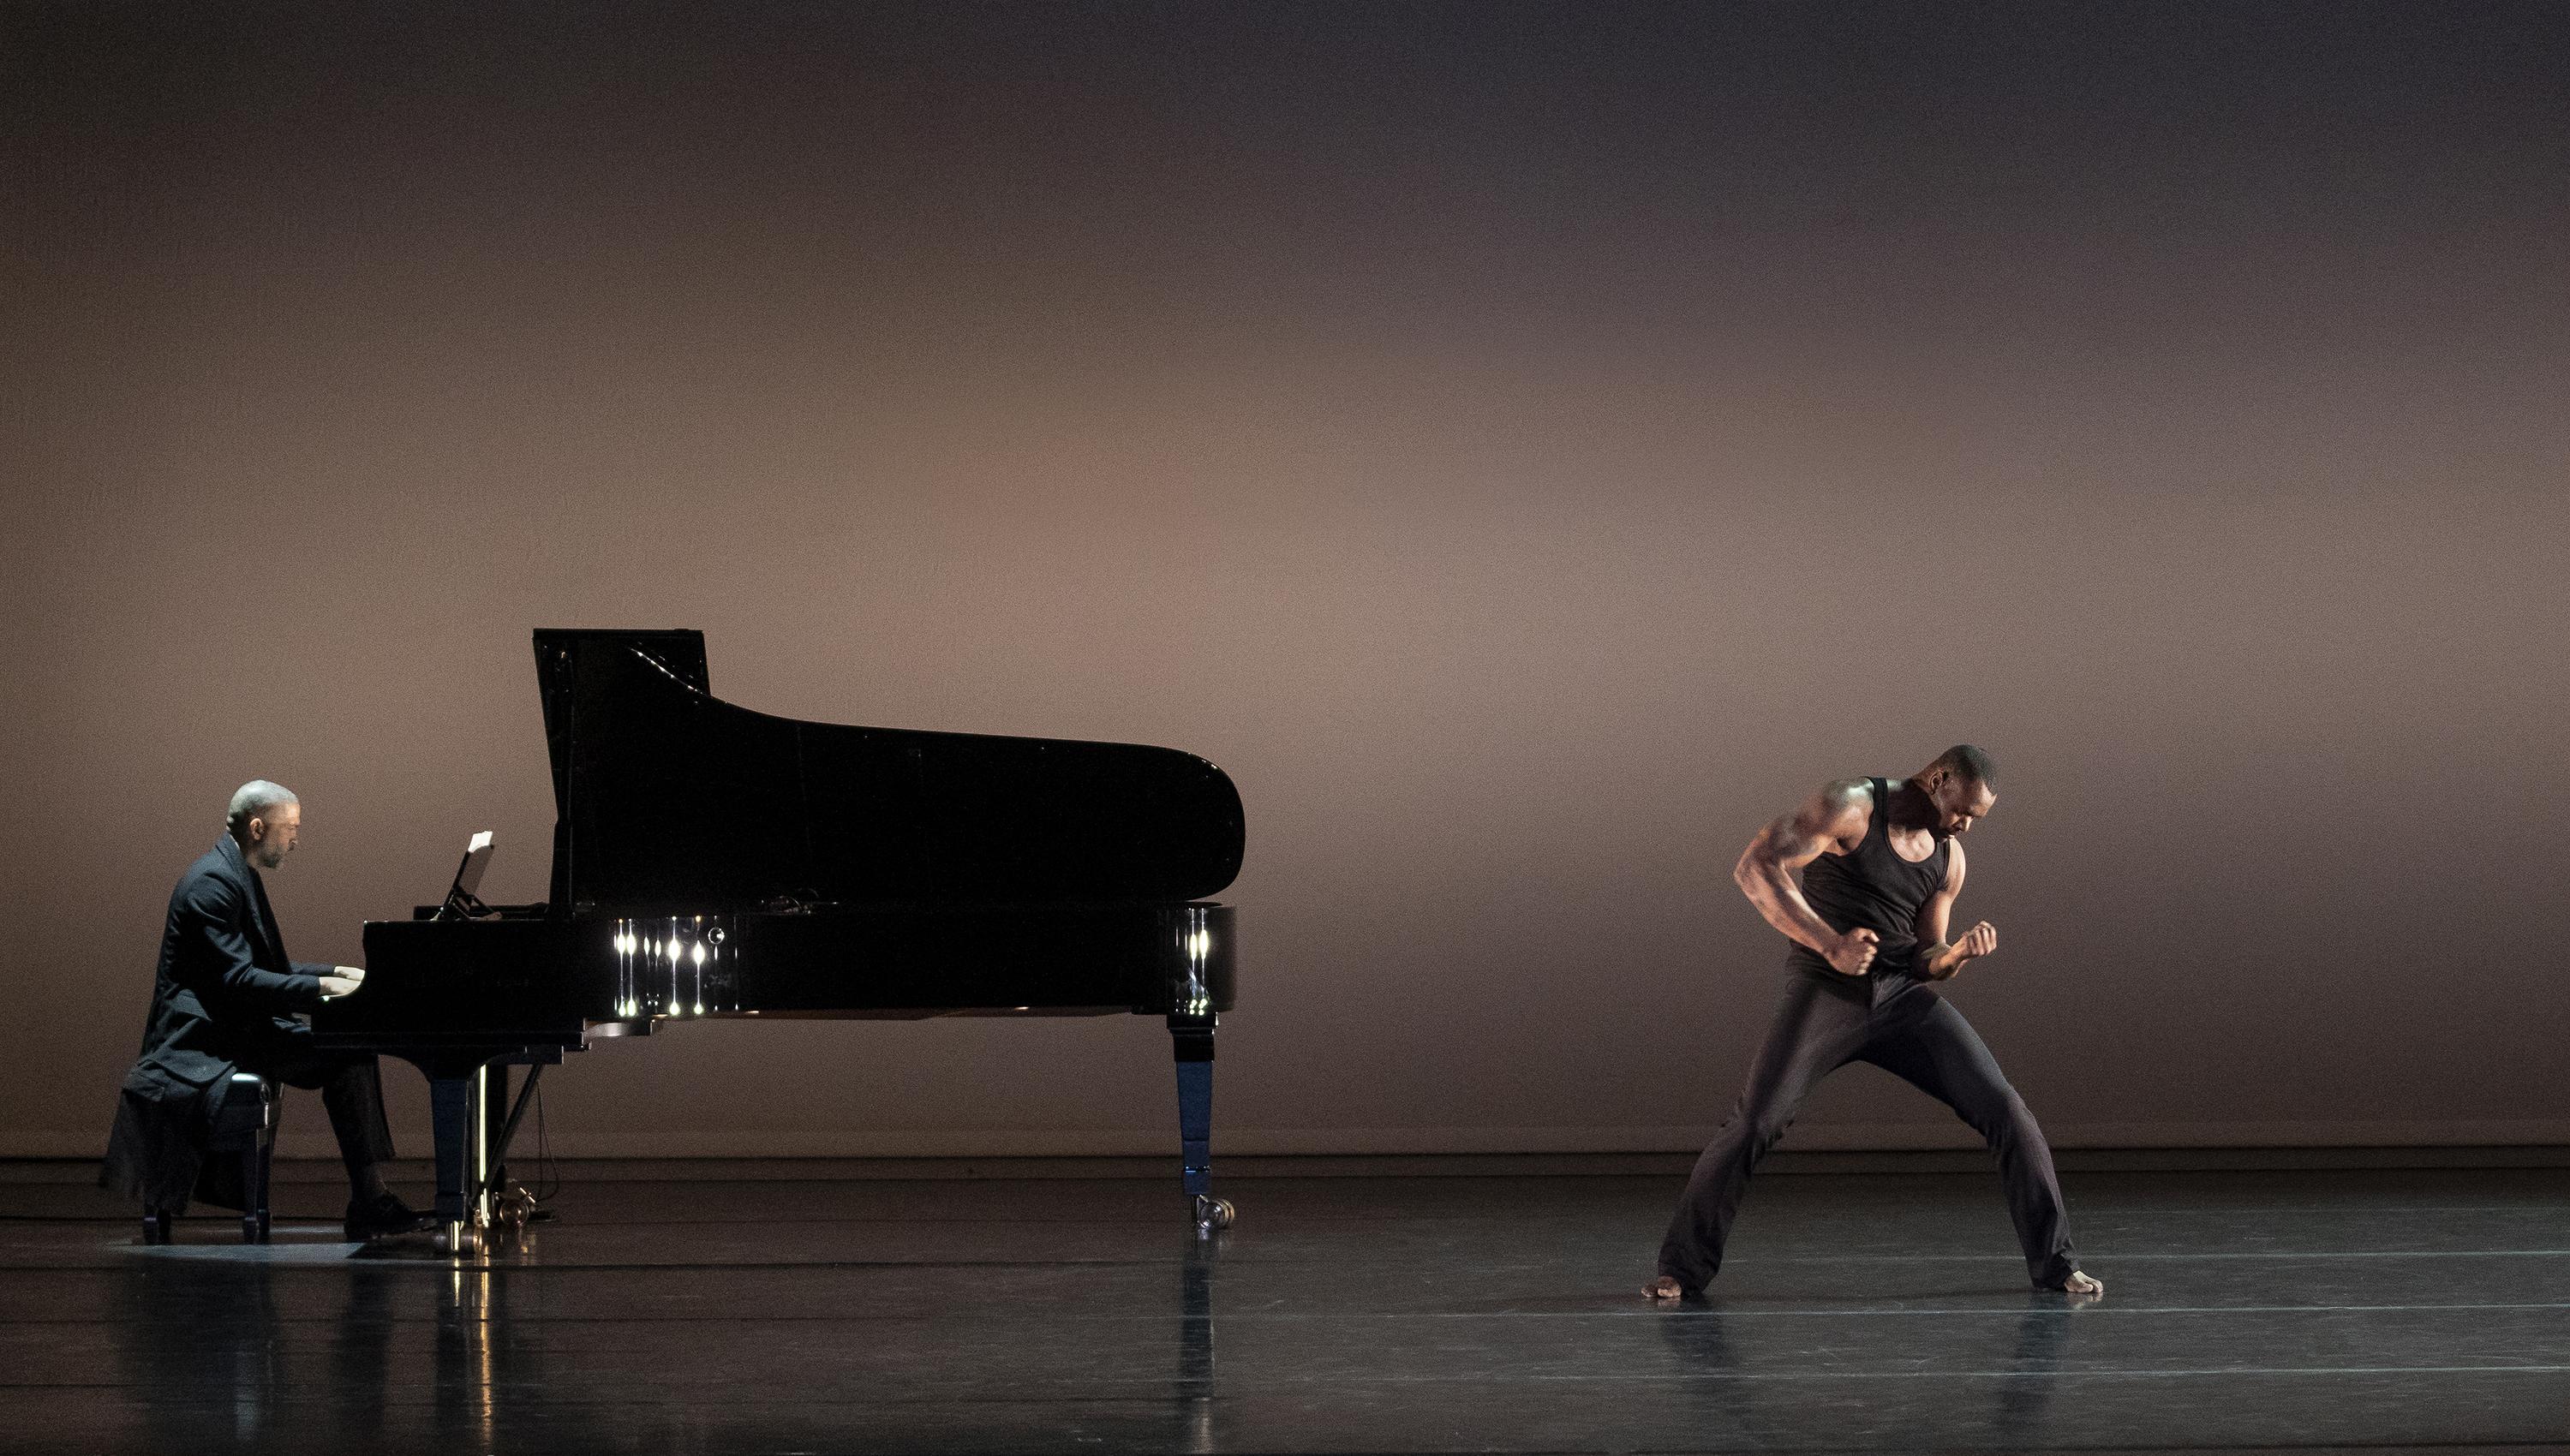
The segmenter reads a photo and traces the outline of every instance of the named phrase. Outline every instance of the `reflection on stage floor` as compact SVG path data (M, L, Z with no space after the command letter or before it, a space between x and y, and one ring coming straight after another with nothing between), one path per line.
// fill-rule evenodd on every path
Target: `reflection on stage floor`
M1139 1181L577 1181L526 1245L480 1265L353 1259L333 1238L326 1183L287 1186L277 1244L244 1248L223 1219L191 1221L178 1245L151 1249L84 1188L31 1177L0 1184L0 1450L590 1451L1831 1450L2543 1445L2570 1441L2570 1170L2084 1175L2067 1180L2082 1251L2109 1295L2085 1306L2026 1290L1990 1176L1799 1176L1761 1180L1713 1298L1658 1310L1636 1296L1677 1184L1668 1177L1235 1179L1240 1227L1200 1242L1170 1189Z

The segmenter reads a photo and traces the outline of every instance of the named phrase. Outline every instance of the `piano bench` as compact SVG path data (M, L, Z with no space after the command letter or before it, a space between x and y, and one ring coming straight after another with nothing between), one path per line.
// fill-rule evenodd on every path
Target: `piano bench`
M233 1157L240 1160L242 1238L245 1243L267 1243L270 1235L270 1179L274 1138L281 1104L280 1084L252 1073L234 1072L202 1149L208 1157ZM147 1208L143 1217L145 1244L172 1243L176 1212Z

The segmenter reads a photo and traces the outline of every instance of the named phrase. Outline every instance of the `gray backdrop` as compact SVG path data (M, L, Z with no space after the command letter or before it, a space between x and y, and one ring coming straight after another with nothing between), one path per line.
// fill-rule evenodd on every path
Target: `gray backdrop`
M1222 1032L1216 1142L1225 1152L1679 1149L1718 1121L1779 986L1782 949L1727 879L1754 828L1838 774L1906 772L1956 738L1993 750L2005 777L1962 907L2005 938L1951 990L2064 1145L2565 1141L2561 721L2570 253L2557 10L2139 7L2134 9L976 9L227 16L9 10L6 385L7 966L14 1034L0 1154L94 1154L141 1023L166 892L242 778L273 776L305 797L304 846L269 885L295 954L353 959L362 923L436 895L470 830L498 831L488 900L542 896L551 807L527 632L532 626L700 626L728 700L805 719L1174 744L1221 762L1248 802L1241 1007ZM706 1025L579 1056L549 1087L561 1154L1146 1152L1172 1142L1166 1036L1146 1019ZM1943 1111L1862 1067L1818 1098L1793 1146L1915 1146L1962 1139ZM396 1116L423 1150L422 1096L401 1072ZM296 1109L291 1146L327 1147L317 1106Z

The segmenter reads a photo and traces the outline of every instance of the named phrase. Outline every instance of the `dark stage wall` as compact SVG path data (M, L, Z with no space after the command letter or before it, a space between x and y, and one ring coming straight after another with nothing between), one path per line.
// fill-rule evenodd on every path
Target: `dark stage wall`
M2558 7L2139 7L511 8L386 15L11 5L6 14L6 451L9 1087L0 1154L93 1153L141 1022L165 894L241 779L272 776L303 794L309 833L271 891L298 955L353 958L361 924L437 893L468 831L499 832L487 899L541 896L551 809L527 632L545 625L701 626L726 699L811 719L1175 744L1221 762L1249 804L1242 1006L1223 1032L1216 1145L1231 1151L1676 1149L1717 1122L1779 986L1782 949L1727 879L1750 833L1834 775L1905 772L1957 738L1992 749L2005 774L1962 907L2005 937L1952 991L2064 1144L2566 1141L2562 551L2570 542L2570 188L2558 143L2570 60ZM1155 1023L706 1025L580 1056L551 1087L553 1147L566 1154L1158 1151L1172 1142L1166 1038ZM1834 1082L1793 1136L1800 1145L1922 1145L1959 1137L1942 1111L1865 1068Z

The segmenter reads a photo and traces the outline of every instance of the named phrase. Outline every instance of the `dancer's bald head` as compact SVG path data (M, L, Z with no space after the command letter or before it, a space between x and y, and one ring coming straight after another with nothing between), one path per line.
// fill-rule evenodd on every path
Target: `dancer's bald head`
M1989 813L1995 803L1994 765L1989 755L1974 745L1958 744L1942 752L1912 780L1933 805L1932 831L1943 837L1966 833L1976 821Z
M1921 777L1942 770L1945 774L1966 784L1976 784L1996 789L1995 766L1989 754L1978 747L1970 744L1957 744L1941 752L1928 766Z

